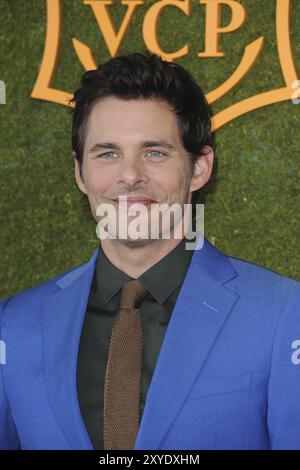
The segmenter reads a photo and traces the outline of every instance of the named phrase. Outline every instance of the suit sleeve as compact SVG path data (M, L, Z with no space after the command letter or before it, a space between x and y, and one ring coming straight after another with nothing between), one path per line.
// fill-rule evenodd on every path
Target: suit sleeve
M0 450L15 450L20 449L20 445L16 429L11 415L10 408L7 398L6 393L4 382L4 369L6 365L6 346L4 338L2 336L2 325L4 321L3 318L5 306L10 299L11 298L7 298L0 302Z
M276 450L300 450L300 287L297 287L290 296L283 308L279 319L274 339L270 372L268 395L268 425L271 449Z

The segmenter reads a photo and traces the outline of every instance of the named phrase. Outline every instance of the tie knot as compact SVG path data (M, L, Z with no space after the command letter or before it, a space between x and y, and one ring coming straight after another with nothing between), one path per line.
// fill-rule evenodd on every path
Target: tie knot
M148 292L141 282L135 279L135 280L128 281L123 285L121 293L120 308L124 308L135 309L139 307L139 305L144 299L147 296Z

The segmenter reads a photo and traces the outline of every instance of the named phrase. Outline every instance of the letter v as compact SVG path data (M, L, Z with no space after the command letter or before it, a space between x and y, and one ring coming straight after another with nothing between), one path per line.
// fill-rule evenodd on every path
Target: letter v
M136 8L139 5L143 5L144 0L122 0L121 4L128 6L127 11L118 32L116 33L110 14L107 7L113 4L113 0L84 0L84 4L90 5L96 17L99 27L102 32L105 42L112 57L116 55L128 28ZM72 38L72 42L77 55L85 70L92 70L97 68L97 64L94 58L91 48L75 38Z

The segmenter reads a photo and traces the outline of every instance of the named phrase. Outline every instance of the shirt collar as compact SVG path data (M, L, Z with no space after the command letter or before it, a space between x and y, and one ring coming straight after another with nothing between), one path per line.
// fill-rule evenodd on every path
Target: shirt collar
M159 304L164 303L167 299L183 281L193 254L193 250L185 250L185 244L186 240L185 238L170 252L141 275L138 279ZM99 247L99 253L96 266L96 281L97 289L101 294L102 300L105 306L122 287L125 282L134 279L114 266L103 252L100 242Z

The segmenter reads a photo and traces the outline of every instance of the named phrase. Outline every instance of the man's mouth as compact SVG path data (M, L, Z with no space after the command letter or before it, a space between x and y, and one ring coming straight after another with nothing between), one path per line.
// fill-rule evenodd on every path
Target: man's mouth
M154 203L157 203L157 201L146 197L140 196L122 196L112 199L115 203L121 206L129 207L134 204L142 204L146 206L149 206Z

